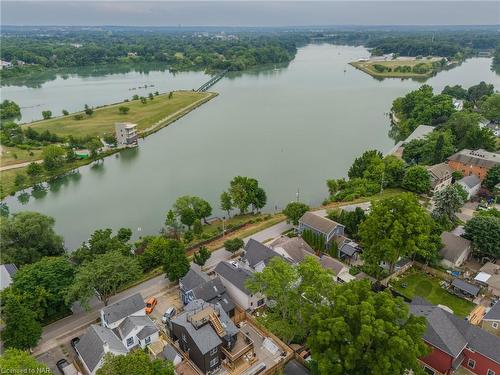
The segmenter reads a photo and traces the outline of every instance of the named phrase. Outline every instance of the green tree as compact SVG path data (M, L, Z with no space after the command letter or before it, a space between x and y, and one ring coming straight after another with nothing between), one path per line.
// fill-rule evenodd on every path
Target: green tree
M63 109L62 112L63 116L68 116L69 114L69 112L67 110Z
M402 160L397 157L393 155L389 155L384 157L383 161L384 165L384 174L383 178L384 186L389 187L399 187L404 176L405 170L405 164Z
M136 245L136 249L144 249L142 253L139 253L138 259L139 263L144 271L149 271L153 269L162 265L164 256L164 250L163 241L158 239L158 237L148 236L141 239L141 243Z
M196 236L200 236L203 232L203 227L201 221L198 219L196 219L193 224L193 234Z
M110 297L117 293L121 288L139 278L141 274L141 270L136 259L131 256L127 256L115 251L111 251L94 257L93 259L82 264L77 271L74 282L68 290L66 296L66 302L70 303L74 301L79 301L85 308L89 307L88 302L95 294L107 307Z
M327 299L333 292L335 286L332 280L332 274L324 269L316 258L307 256L298 266L294 266L280 257L273 257L262 272L254 273L252 278L248 279L246 283L247 288L253 293L260 293L268 298L268 307L265 316L261 318L261 322L270 330L279 336L287 345L294 341L302 342L311 332L310 324L311 318L322 303L328 303Z
M240 176L236 176L231 181L228 193L234 206L240 210L240 214L244 214L248 211L248 207L252 206L253 210L259 210L264 207L267 201L266 193L259 185L257 180L252 178Z
M11 119L22 116L21 115L21 113L19 105L13 101L7 100L3 100L0 104L0 118L3 119Z
M43 164L46 170L51 171L56 170L60 168L64 165L64 161L65 153L64 149L58 146L54 145L49 145L44 148L42 152Z
M193 256L193 262L201 266L203 266L210 257L211 255L210 251L204 246L201 246L198 252L195 252Z
M2 293L3 299L2 318L6 324L0 335L0 336L6 348L13 348L26 350L36 346L42 334L42 328L40 324L36 319L35 312L19 301L18 297L10 293Z
M168 99L172 99L173 97L173 92L171 92L173 91L169 92L168 97Z
M479 124L481 117L478 113L461 111L453 114L449 119L444 126L447 129L451 130L455 139L455 144L458 149L465 149L463 148L474 149L483 148L490 151L495 151L495 139L493 134L489 128L480 128Z
M209 203L201 198L194 196L185 195L178 198L174 204L173 209L175 213L179 216L181 222L185 225L190 229L196 220L196 219L203 220L206 222L206 218L211 215L212 209Z
M494 92L494 85L492 84L487 84L483 81L482 80L479 84L469 87L468 92L468 99L473 102L476 103L481 99L486 96L491 96Z
M496 259L500 258L500 218L492 215L490 216L479 215L467 221L464 228L465 230L465 237L473 242L474 248L478 251L480 255L491 257Z
M0 357L0 368L9 373L16 373L49 374L51 370L43 363L39 362L26 351L18 349L7 349Z
M461 85L457 85L453 86L446 85L444 89L443 89L441 93L445 94L457 99L465 100L468 98L468 94L467 90L462 87Z
M19 296L21 303L35 313L38 320L43 321L54 317L70 308L65 301L65 296L66 290L72 283L74 279L75 267L70 263L66 257L45 257L35 263L21 267L15 275L14 279L10 287L11 292Z
M104 358L103 366L97 370L97 375L128 375L132 374L151 375L174 375L174 366L172 362L167 360L153 359L153 361L145 351L137 350L124 355L118 355L116 356L110 353L106 354Z
M85 263L83 262L93 260L95 256L111 252L119 252L124 255L129 255L131 250L127 242L130 238L131 234L131 230L127 228L120 228L117 234L114 237L112 229L109 228L105 229L99 229L95 231L87 242L83 243L81 247L76 250L72 253L72 259L78 264Z
M234 239L229 239L224 242L224 246L226 250L233 253L240 249L244 246L244 242L242 239L238 238L232 238Z
M495 93L487 98L481 105L480 110L481 114L486 118L492 121L500 121L500 93Z
M54 219L36 212L29 212L25 211L14 214L7 218L2 218L0 228L0 255L2 263L13 263L19 266L30 263L34 263L44 256L57 256L64 253L63 239L54 232Z
M95 111L91 108L87 106L88 107L84 109L86 110L84 111L87 116L92 116L94 112Z
M493 191L496 185L500 183L500 164L497 164L488 171L486 176L483 182L483 186L487 188L488 190Z
M225 211L227 212L228 217L231 217L231 211L233 207L232 202L231 195L227 192L223 192L220 197L220 208Z
M149 93L149 94L148 96L151 101L152 99L153 101L154 97L153 93Z
M92 138L86 145L90 152L91 156L91 158L96 158L98 155L99 151L102 147L103 146L101 142L98 138Z
M420 164L428 164L426 165L436 164L444 161L449 156L455 152L455 144L454 146L455 139L451 130L442 131L435 130L423 138L425 139L415 139L404 145L403 158L407 163L411 164L415 163Z
M44 110L46 111L42 111L42 115L43 119L50 119L52 116L52 112L49 110Z
M406 171L402 183L402 187L412 192L419 193L428 193L431 187L431 182L429 173L425 167L416 165L418 166L410 166Z
M287 217L287 221L288 223L292 223L294 225L298 225L299 220L306 212L310 210L309 206L303 203L299 202L290 202L283 210L283 214Z
M180 239L180 236L182 232L182 225L177 218L176 214L173 210L169 210L167 213L165 221L165 225L167 229L167 235L172 238L177 240Z
M435 205L435 207L432 214L436 219L448 221L454 224L457 220L456 213L460 211L467 198L467 194L460 185L456 184L448 186L441 190L436 193L433 198Z
M358 237L358 229L360 224L365 220L366 216L364 211L360 207L356 207L354 211L336 210L328 212L327 217L332 220L344 225L346 233L350 236L356 238Z
M428 349L422 338L426 328L425 318L413 316L402 299L393 297L388 291L374 293L367 281L344 283L336 288L334 304L319 304L318 308L311 320L311 332L308 336L307 345L311 350L312 359L317 362L318 374L340 375L349 374L371 374L375 375L404 374L410 369L419 374L421 365L418 359L428 353Z
M382 153L376 150L369 150L364 152L361 156L355 159L353 163L348 172L348 175L350 179L356 178L360 178L364 177L365 173L371 164L372 165L375 161L382 161Z
M189 261L186 255L185 249L181 242L176 240L171 240L162 238L161 240L165 249L165 255L163 261L163 269L167 277L170 281L175 282L186 275L187 272L189 271L190 265Z
M32 162L28 165L27 170L27 175L34 179L39 176L43 173L43 169L42 166L38 163Z
M126 106L119 106L119 108L118 109L120 114L127 114L130 110L130 108Z
M402 257L411 257L418 255L424 258L433 258L440 245L439 237L437 238L433 231L434 223L431 217L424 208L420 205L416 196L410 193L403 193L396 196L386 198L372 204L370 213L359 227L359 233L364 251L362 256L368 264L378 265L383 261L389 264L392 273L395 263Z
M135 94L134 96L133 94L132 100L139 100L139 95Z
M19 188L25 185L27 181L27 178L25 174L17 172L16 174L14 182L15 186Z

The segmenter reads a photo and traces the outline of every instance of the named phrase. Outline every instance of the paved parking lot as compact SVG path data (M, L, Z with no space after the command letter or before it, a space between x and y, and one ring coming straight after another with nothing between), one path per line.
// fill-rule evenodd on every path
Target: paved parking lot
M180 299L179 290L179 286L174 287L169 289L157 295L153 295L158 299L158 303L150 316L154 320L160 321L164 313L169 307L174 306L178 312L182 307L183 305Z

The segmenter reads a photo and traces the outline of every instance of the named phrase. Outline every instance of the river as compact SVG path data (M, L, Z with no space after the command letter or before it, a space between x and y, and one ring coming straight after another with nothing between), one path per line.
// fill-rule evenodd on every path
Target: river
M106 159L102 165L81 167L78 174L51 184L47 191L39 191L28 198L27 194L5 199L12 213L21 210L38 211L56 218L56 231L64 236L69 249L75 248L97 228L132 228L135 237L160 231L166 213L178 196L187 194L200 196L212 203L215 215L221 215L218 198L233 176L242 175L257 178L268 194L268 212L280 209L299 195L300 200L311 205L319 205L327 195L326 179L344 176L353 159L367 149L389 150L394 142L388 137L389 121L387 114L395 98L419 87L422 83L411 80L391 79L377 80L351 66L347 63L369 55L364 47L355 47L312 44L299 49L295 59L287 67L268 67L226 76L211 89L220 95L168 127L141 141L138 149L125 151ZM160 91L198 87L208 78L202 73L179 73L174 76L167 72L152 71L148 73L133 72L81 77L73 75L43 83L34 88L10 86L2 89L3 98L15 100L24 108L43 103L43 109L51 109L55 113L64 108L71 111L82 108L84 104L99 105L117 101L134 94L129 88L147 84ZM441 72L426 81L438 92L447 84L469 87L483 80L500 89L500 77L490 70L491 58L474 58L451 70ZM23 121L39 118L40 109L23 108Z

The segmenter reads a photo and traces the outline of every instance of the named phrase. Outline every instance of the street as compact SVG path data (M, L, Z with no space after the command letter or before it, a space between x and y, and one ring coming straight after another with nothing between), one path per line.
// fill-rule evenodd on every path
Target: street
M44 327L41 339L39 344L33 351L33 356L38 356L62 344L68 340L83 333L86 327L91 324L99 321L100 309L105 305L96 298L90 300L90 310L86 311L79 307L74 308L74 314ZM162 274L115 295L110 299L109 304L114 303L139 292L145 300L151 296L158 296L167 293L169 288L176 288L176 285L170 284L163 274ZM251 237L259 241L264 241L278 236L285 231L293 227L284 221L243 239L246 243ZM221 261L228 260L233 254L221 248L212 253L204 268L208 269L213 268Z

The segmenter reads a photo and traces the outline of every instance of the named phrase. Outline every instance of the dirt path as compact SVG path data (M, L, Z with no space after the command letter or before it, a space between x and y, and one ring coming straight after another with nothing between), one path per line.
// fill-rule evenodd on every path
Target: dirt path
M34 161L29 161L31 162L26 162L9 165L0 167L0 172L13 169L21 168L27 166L33 162ZM39 164L43 162L43 160L36 160L35 163Z

